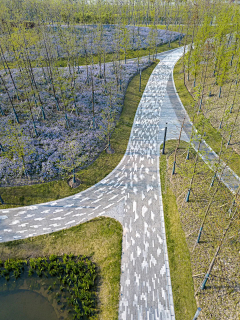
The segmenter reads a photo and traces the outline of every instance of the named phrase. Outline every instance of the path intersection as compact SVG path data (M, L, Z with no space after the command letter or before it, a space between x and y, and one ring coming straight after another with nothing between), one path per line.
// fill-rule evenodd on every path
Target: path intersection
M182 135L182 140L189 141L191 124L182 105L178 100L174 87L172 76L173 67L183 53L183 47L157 55L160 62L153 71L144 92L136 113L126 153L117 167L104 179L90 188L78 194L59 200L27 207L0 210L0 241L2 242L35 236L61 230L87 221L100 216L107 216L117 219L123 225L123 243L121 270L121 284L119 310L119 320L156 320L175 319L169 267L165 231L159 169L160 146L163 141L164 130L167 121L167 139L174 139L178 138L182 120L187 117Z

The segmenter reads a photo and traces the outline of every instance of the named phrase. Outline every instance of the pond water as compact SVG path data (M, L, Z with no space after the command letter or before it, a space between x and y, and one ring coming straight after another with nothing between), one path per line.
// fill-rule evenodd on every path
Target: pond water
M0 320L55 320L59 319L57 316L53 307L45 297L35 292L27 290L17 290L10 292L0 293Z

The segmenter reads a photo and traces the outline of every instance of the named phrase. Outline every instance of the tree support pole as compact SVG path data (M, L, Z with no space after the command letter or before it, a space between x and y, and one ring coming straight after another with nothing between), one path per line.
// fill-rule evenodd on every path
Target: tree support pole
M189 202L190 195L191 189L190 187L188 190L188 192L186 198L186 202Z
M4 202L0 194L0 201L3 206Z
M201 308L199 307L196 312L194 316L193 320L196 320L198 317L201 311Z
M165 154L165 145L166 141L167 129L167 122L166 125L164 133L164 138L163 145L162 154Z
M140 70L140 74L139 87L139 92L141 92L141 68Z

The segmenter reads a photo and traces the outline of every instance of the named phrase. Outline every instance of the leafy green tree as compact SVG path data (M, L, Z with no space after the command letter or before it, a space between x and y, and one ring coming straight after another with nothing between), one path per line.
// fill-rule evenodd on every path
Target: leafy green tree
M73 183L77 182L76 181L76 176L75 174L77 169L80 169L84 164L87 159L87 154L86 156L83 152L81 143L77 140L75 139L76 140L67 141L66 140L65 145L62 151L63 153L62 157L59 163L59 167L65 171L67 175L68 174L72 173L73 177Z
M130 33L128 29L127 30L126 26L123 26L121 29L122 36L121 41L120 48L120 52L122 52L124 53L124 57L125 63L126 65L126 60L128 51L131 49L130 42Z

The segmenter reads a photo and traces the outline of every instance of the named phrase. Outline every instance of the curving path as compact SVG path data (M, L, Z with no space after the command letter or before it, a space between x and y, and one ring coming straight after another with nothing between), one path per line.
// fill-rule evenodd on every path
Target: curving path
M29 237L52 232L73 226L99 216L105 216L112 217L120 221L123 226L123 246L121 272L121 287L119 309L119 320L156 320L175 319L166 242L159 170L160 145L163 139L165 125L168 121L168 139L174 139L178 138L182 120L186 114L175 92L172 76L173 66L183 53L183 47L175 50L157 55L161 60L150 77L137 110L128 145L125 155L117 167L104 179L92 187L76 195L56 201L28 207L0 210L0 238L1 242ZM182 135L182 139L188 141L191 124L187 118Z

